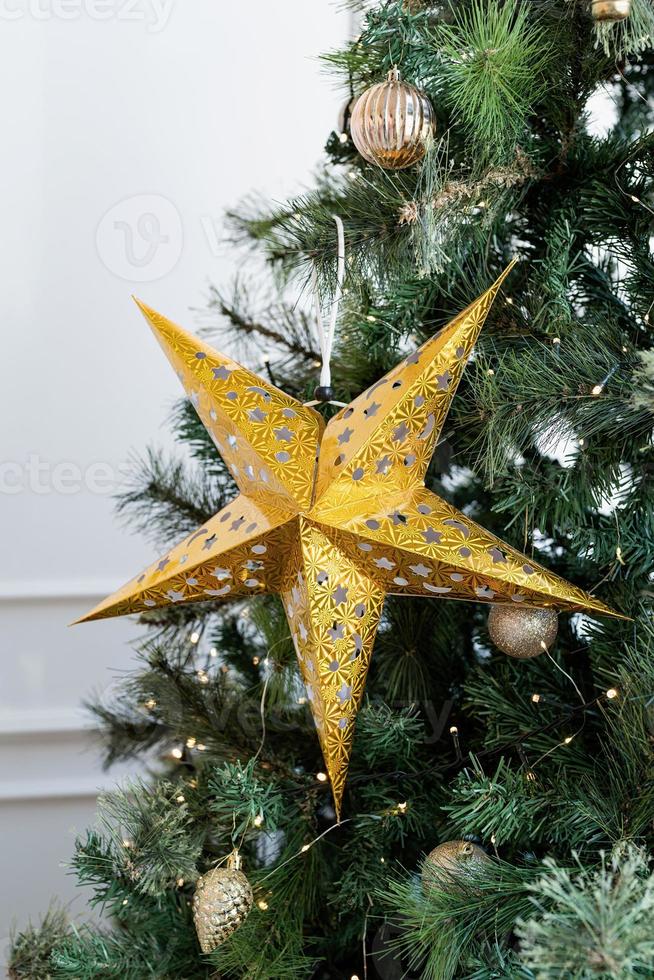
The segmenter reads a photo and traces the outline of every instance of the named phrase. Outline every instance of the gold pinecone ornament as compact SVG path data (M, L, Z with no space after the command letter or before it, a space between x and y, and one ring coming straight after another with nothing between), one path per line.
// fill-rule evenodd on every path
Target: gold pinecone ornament
M425 860L422 871L422 887L425 895L429 895L432 890L436 888L447 890L448 884L454 885L458 882L465 883L465 878L478 874L491 860L483 849L470 841L459 840L445 842L439 845L430 852Z
M630 17L632 0L592 0L591 7L592 16L595 21L601 23L621 21Z
M391 69L385 82L375 84L358 97L353 107L350 122L350 135L359 153L369 162L387 169L404 169L419 161L425 154L428 139L435 134L434 111L429 99L417 88L401 80L399 70Z
M196 931L203 954L210 953L225 941L245 920L253 905L253 893L249 881L241 869L241 857L236 849L228 858L227 866L212 869L198 880L193 901L193 912Z
M548 650L555 641L558 630L558 615L554 609L521 607L506 605L493 605L488 616L488 628L492 641L502 652L516 659L530 659Z

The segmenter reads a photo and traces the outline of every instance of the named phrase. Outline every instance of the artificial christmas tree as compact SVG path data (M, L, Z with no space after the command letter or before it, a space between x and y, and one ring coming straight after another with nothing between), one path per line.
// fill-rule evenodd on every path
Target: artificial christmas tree
M516 638L514 623L490 623L494 637L518 657L509 659L491 643L483 601L446 602L409 596L386 597L358 718L338 824L283 608L274 595L175 603L141 613L149 636L117 702L94 706L105 735L108 762L159 749L162 775L102 800L102 828L79 840L72 864L114 921L113 929L72 928L57 914L15 938L11 967L14 978L272 978L413 977L654 977L654 948L648 919L654 885L650 862L654 844L654 659L650 579L654 547L652 350L654 171L652 124L654 10L648 0L633 0L627 19L597 23L586 0L426 0L363 3L362 32L346 49L325 56L349 96L359 96L395 68L430 101L436 122L423 159L403 170L386 170L360 157L347 131L329 137L327 162L315 189L277 209L262 205L230 216L235 239L260 246L284 289L306 282L312 272L324 305L338 289L333 216L343 222L348 265L332 358L331 396L346 405L483 293L515 255L521 259L489 313L425 476L427 487L465 517L628 618L594 618L564 611L540 642L536 631ZM176 430L198 461L197 472L151 453L119 507L166 545L211 520L234 495L234 481L189 400L176 412ZM265 364L253 348L251 367L302 404L313 398L318 348L311 317L272 293L269 311L252 308L244 286L233 297L215 290L211 308L242 337L262 336L272 348ZM235 849L244 855L253 904L215 950L202 954L191 912L195 883ZM611 98L615 120L601 135L590 131L588 100L603 89ZM455 842L457 855L476 855L461 874L453 861L430 862L424 889L423 856ZM390 534L405 535L402 509L391 507ZM326 400L315 408L327 422L336 410Z

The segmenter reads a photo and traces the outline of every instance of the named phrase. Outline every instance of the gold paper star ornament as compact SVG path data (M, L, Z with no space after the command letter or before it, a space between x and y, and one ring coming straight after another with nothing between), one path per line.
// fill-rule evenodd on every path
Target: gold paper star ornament
M424 477L466 362L508 269L497 282L446 327L325 424L322 416L145 306L139 304L239 488L240 494L212 519L87 615L85 620L135 613L170 604L279 592L285 608L329 774L337 813L340 811L355 723L386 593L612 613L604 604L538 565L491 534L424 487Z

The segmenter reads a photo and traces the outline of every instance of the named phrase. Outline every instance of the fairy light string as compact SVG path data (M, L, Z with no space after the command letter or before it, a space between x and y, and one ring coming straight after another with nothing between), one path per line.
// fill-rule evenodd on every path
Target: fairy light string
M461 757L440 765L427 767L410 772L405 770L398 770L391 772L368 773L350 777L350 783L361 783L376 779L396 779L407 778L415 780L427 775L439 775L467 768L475 760L489 759L515 749L539 735L546 734L569 722L576 717L589 711L606 701L610 701L619 697L619 692L615 687L609 689L578 705L572 706L547 723L520 733L515 737L491 749L485 749L475 753L461 753ZM543 703L547 700L541 694L532 694L531 699L533 703ZM564 739L557 747L567 744ZM458 727L457 734L460 738Z
M567 736L532 764L528 760L523 743L538 734L544 734L560 725L572 717L586 712L604 701L611 701L619 697L617 688L610 688L594 698L569 709L569 711L546 724L522 734L515 739L493 749L485 750L474 755L469 752L467 761L459 748L459 757L454 763L413 773L398 772L391 774L370 774L365 778L377 778L381 775L388 777L393 776L408 776L414 779L430 772L443 772L457 768L465 768L469 763L492 757L511 748L515 748L525 770L528 779L535 779L535 766L547 756L559 748L570 743L575 736ZM332 832L360 819L383 819L379 813L361 814L335 822L311 840L305 843L295 852L255 882L256 889L276 875L280 870L307 853L320 841ZM393 808L391 812L401 815L407 812L408 803L404 802ZM232 855L228 855L215 864L222 865ZM366 968L365 937L364 937L364 972ZM497 853L493 834L491 841ZM232 853L238 854L239 848L235 847ZM264 901L266 911L269 904ZM458 729L455 730L458 742Z
M299 850L280 864L275 866L267 875L257 881L257 886L262 884L287 865L309 851L313 846L323 838L334 830L340 828L356 819L357 818L348 818L332 824L310 842L303 844Z
M423 775L444 773L467 768L515 748L527 779L535 780L535 768L545 759L561 748L570 744L581 732L585 724L586 713L604 701L609 702L619 697L619 691L612 687L586 702L574 678L551 656L548 650L543 650L554 667L564 675L575 690L580 703L571 707L547 723L520 734L499 746L476 753L462 751L458 724L450 726L449 731L456 757L453 761L418 771L374 774L370 773L358 778L353 776L352 783L377 778L410 778L414 780ZM258 888L292 862L299 859L334 830L361 819L383 819L384 813L367 813L336 821L311 840L303 844L300 849L275 866L254 885ZM524 746L530 739L553 730L579 716L583 717L582 724L573 734L568 734L532 763L528 759ZM255 763L263 751L266 740L266 700L274 668L272 657L273 645L262 663L267 669L260 700L261 736L257 750L252 758ZM260 830L264 823L264 814L260 813L247 820L238 845L236 841L236 811L233 812L232 852L213 864L218 867L240 852L250 830ZM188 760L188 750L200 750L195 737L190 736L183 741L183 749L174 749L171 756L181 762ZM404 800L384 812L400 817L406 813L409 804ZM190 636L189 648L194 652L199 650L202 632L194 631ZM547 699L535 692L530 698L532 705L539 705ZM314 774L317 782L326 784L330 781L324 772L320 771ZM363 943L364 978L367 974L366 940L364 932ZM262 899L256 903L261 912L268 910L268 901ZM176 798L177 803L185 803L185 797L181 792ZM199 682L203 684L202 674L207 672L196 670ZM292 792L307 792L305 785ZM491 841L496 851L493 834Z
M580 689L570 674L553 659L549 651L545 651L551 662L568 680L574 688L580 703L569 707L547 723L520 733L515 737L491 749L485 749L476 753L462 751L459 725L450 725L449 730L455 753L455 760L411 772L400 770L390 773L368 773L352 777L350 782L359 783L382 778L405 778L414 779L427 775L438 775L466 768L475 760L489 759L512 750L516 751L529 776L533 774L535 766L558 749L567 745L582 731L583 725L573 733L566 736L532 764L525 761L524 743L536 737L557 729L581 715L585 719L586 713L606 701L614 701L619 695L618 689L613 687L586 701ZM275 644L270 649L262 664L270 668L263 685L259 708L262 726L261 740L253 759L258 760L264 748L266 739L265 705L273 670L273 661L271 657ZM183 749L173 749L171 756L179 762L186 761L189 750L204 751L207 747L199 744L192 736L183 741ZM246 827L236 850L242 847L249 830L261 828L265 819L260 813ZM317 771L312 777L316 783L327 786L330 780L323 771ZM529 701L535 705L548 703L548 698L537 692L533 692ZM305 852L324 836L324 831L288 861ZM392 809L392 813L401 814L406 812L407 803L399 803ZM288 790L289 795L307 792L307 785ZM335 822L328 830L352 821L352 817L339 823ZM193 637L192 646L196 648L198 642ZM379 815L368 815L380 819Z
M550 652L546 651L548 657L559 671L570 681L581 702L547 724L520 735L516 739L490 750L486 750L475 755L468 753L466 758L461 748L458 726L452 725L449 730L457 756L455 762L423 772L442 772L456 768L465 768L471 761L474 766L481 761L514 747L519 757L527 779L536 780L535 768L545 758L561 747L569 744L579 732L569 735L543 755L532 765L529 761L523 743L538 733L545 733L580 713L583 719L580 731L585 723L586 712L603 701L614 701L619 695L617 688L610 688L589 701L585 701L573 677L552 659ZM322 840L335 830L353 822L368 819L382 820L386 812L400 817L408 811L409 803L404 801L381 813L359 814L330 824L324 830L270 870L261 878L255 879L254 886L259 895L255 905L261 913L269 911L269 900L271 892L260 889L280 871L293 862L300 859ZM215 868L239 859L239 853L251 828L260 829L264 822L263 812L247 821L239 846L235 845L230 853L220 860L212 863ZM273 672L271 668L267 673L261 694L260 711L262 730L260 743L253 760L257 760L263 750L266 738L265 706L269 684ZM361 939L363 974L364 980L368 977L368 959L367 944L368 918L372 908L372 899L368 896L368 906L365 913ZM490 842L496 857L500 858L495 833L490 835ZM232 839L233 845L236 831L236 810L232 816ZM535 693L530 700L535 705L540 704L543 698ZM317 772L316 777L317 781L329 782L322 772ZM177 881L177 886L182 889L187 882L181 876ZM263 662L266 667L273 667L269 655ZM415 779L420 773L398 773ZM179 795L176 802L184 802L184 795ZM351 980L359 980L358 974L354 973ZM200 637L191 641L196 645ZM368 778L376 778L372 773Z

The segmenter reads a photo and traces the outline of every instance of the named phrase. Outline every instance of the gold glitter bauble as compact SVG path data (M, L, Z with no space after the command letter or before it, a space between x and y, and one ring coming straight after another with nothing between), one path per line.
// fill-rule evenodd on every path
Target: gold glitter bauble
M212 869L198 880L193 902L193 914L198 937L203 953L210 953L227 939L243 922L251 910L253 903L253 895L251 887L245 875L240 869L240 857L235 851L228 860L227 867Z
M631 0L593 0L591 6L593 19L597 22L611 22L620 21L628 18L631 12Z
M493 643L505 654L518 659L529 659L539 655L551 647L556 638L558 629L558 617L555 609L519 607L508 605L493 605L488 616L488 628Z
M399 72L394 68L389 74L387 81L373 85L358 98L353 107L350 122L350 135L358 151L367 161L389 169L402 169L411 166L424 156L426 149L426 140L435 133L434 114L430 100L415 87L401 80Z
M461 840L455 840L442 843L432 850L425 860L422 872L422 886L424 894L429 894L435 886L441 888L450 881L478 871L491 860L482 848L472 842Z

